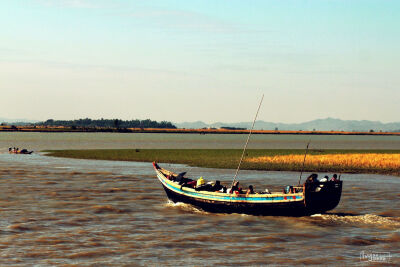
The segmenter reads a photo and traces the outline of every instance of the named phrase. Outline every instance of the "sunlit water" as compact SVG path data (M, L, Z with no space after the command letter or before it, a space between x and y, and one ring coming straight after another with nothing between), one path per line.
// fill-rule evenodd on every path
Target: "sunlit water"
M172 266L210 266L219 265L238 266L265 265L269 264L287 266L312 264L345 266L354 265L365 266L360 260L360 252L390 252L391 258L386 264L399 264L400 238L400 181L399 177L373 175L342 175L344 186L341 202L336 209L327 214L296 218L286 217L264 217L233 214L214 214L203 212L185 204L174 204L169 202L149 163L99 161L52 158L37 154L27 155L12 155L3 152L0 156L0 265L29 266L33 265L48 266L58 265L97 266L111 265ZM299 173L275 172L241 171L238 179L244 184L253 184L256 191L268 188L281 190L284 185L297 183ZM231 181L234 170L201 169L180 165L166 165L162 167L176 171L187 171L190 177L202 176L209 180Z

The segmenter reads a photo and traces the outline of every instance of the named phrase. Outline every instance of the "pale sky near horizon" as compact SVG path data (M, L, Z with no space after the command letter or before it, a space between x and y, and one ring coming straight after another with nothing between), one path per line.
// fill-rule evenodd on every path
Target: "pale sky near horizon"
M65 0L5 0L0 2L0 94L1 98L0 117L42 120L49 119L105 118L166 120L176 122L190 121L223 122L252 121L261 95L266 94L258 119L267 121L291 123L329 117L351 120L378 120L384 122L400 121L400 1L388 0L261 1L212 0L191 1Z

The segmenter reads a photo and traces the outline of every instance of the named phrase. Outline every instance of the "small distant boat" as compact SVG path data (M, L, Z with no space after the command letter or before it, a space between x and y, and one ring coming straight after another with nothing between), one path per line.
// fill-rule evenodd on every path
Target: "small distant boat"
M198 191L192 187L181 185L175 181L178 176L182 176L182 174L177 174L162 168L154 161L153 165L159 179L169 199L174 202L180 202L193 205L201 209L209 212L226 213L235 213L255 215L273 215L296 216L310 215L320 213L324 213L335 208L339 204L342 190L342 181L306 182L301 186L294 186L290 187L291 193L278 192L246 194L228 193L204 191ZM186 178L189 182L194 180Z
M21 150L9 150L9 153L12 154L31 154L34 152L32 151L28 151L27 149L23 149Z

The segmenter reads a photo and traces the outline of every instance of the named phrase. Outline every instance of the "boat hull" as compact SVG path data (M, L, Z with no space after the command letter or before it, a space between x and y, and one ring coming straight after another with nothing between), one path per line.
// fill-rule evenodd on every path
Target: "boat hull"
M9 152L9 154L15 154L28 155L33 153L33 151L29 151L27 152Z
M305 196L305 205L307 210L311 213L323 213L329 210L333 209L339 204L341 196L342 190L342 181L329 181L331 182L305 184L304 188Z
M175 192L171 190L167 187L163 185L163 186L168 198L175 203L179 202L183 203L190 204L203 210L208 212L221 213L234 213L254 215L270 215L295 216L301 216L306 214L304 203L300 201L288 203L254 203L222 201L218 201L189 197Z

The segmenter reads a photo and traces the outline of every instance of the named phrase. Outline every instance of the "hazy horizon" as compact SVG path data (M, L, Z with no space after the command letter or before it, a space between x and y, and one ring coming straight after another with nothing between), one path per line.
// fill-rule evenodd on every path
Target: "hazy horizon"
M184 122L191 121L218 122L243 122L252 120L262 94L266 96L258 120L285 123L296 123L331 117L346 120L366 120L386 122L399 122L400 77L398 73L400 66L400 2L371 0L359 1L230 1L184 1L162 0L157 1L87 0L21 0L23 1L0 1L0 21L3 27L0 37L0 92L3 102L0 108L0 117L29 119L41 121L51 119L64 120L86 118L152 119L158 121Z
M318 120L325 120L329 119L345 121L365 121L381 123L385 124L394 123L400 123L400 121L383 122L378 120L377 121L367 120L345 120L338 118L328 117L323 118L319 118L312 120L308 120L289 123L285 122L277 121L271 121L259 119L255 122L264 122L282 124L300 124ZM168 122L180 124L189 123L204 123L209 125L221 123L233 124L237 123L251 123L251 120L243 121L205 121L201 120L183 121L177 121L171 120ZM59 120L59 119L50 118L43 120L30 119L22 118L13 119L8 118L0 117L0 123L3 122L11 123L14 122L16 123L21 122L28 122L26 123L33 122L31 123L39 122L43 122L49 119ZM88 118L93 120L108 119L122 119L116 117L110 118ZM137 120L135 119L144 120L148 119L153 120L155 119L149 118L140 119L138 118L132 118L123 120L127 120ZM83 118L61 119L60 120L77 120L87 118L81 117Z

